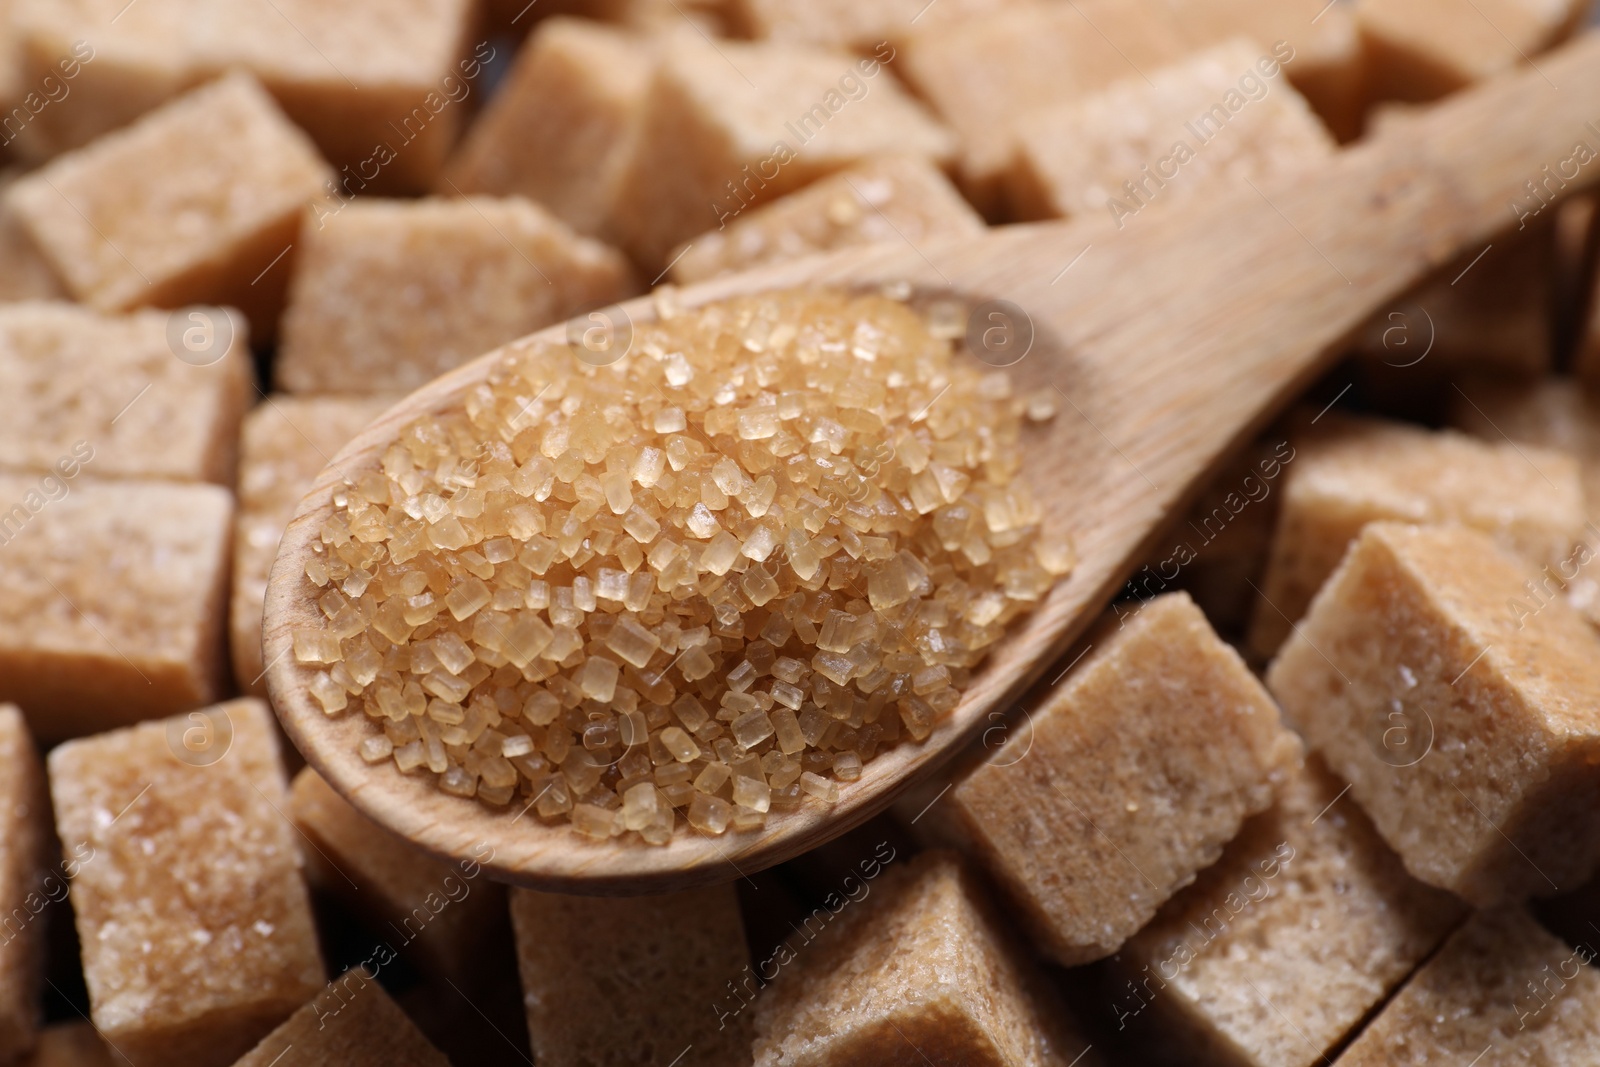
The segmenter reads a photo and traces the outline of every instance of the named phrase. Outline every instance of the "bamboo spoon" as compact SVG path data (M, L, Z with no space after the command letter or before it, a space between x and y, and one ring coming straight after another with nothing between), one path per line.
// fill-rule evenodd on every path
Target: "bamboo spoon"
M490 369L495 352L430 383L392 408L343 449L304 499L281 544L267 594L264 643L270 693L288 735L332 786L375 821L435 854L482 863L493 877L536 888L607 895L663 891L728 880L788 859L862 823L968 741L1027 688L1101 610L1170 517L1231 448L1249 438L1320 372L1370 313L1458 253L1479 247L1539 205L1524 184L1573 157L1576 143L1600 146L1600 35L1590 34L1525 69L1447 101L1392 135L1342 153L1321 170L1168 210L1159 200L1118 229L1103 220L1009 228L921 249L892 244L818 257L708 282L680 293L685 308L737 294L805 285L872 286L901 281L978 300L1002 299L1025 309L1036 335L1031 353L1009 369L1021 389L1059 389L1061 413L1024 440L1024 473L1049 516L1072 533L1081 559L1075 571L996 645L955 710L923 744L903 742L879 754L832 808L808 801L791 814L773 814L765 830L710 838L682 828L667 847L590 843L563 825L546 827L517 800L505 812L440 793L426 776L402 776L391 763L368 767L356 753L369 728L359 711L329 719L307 692L310 677L291 654L291 630L321 620L303 571L342 477L368 467L414 417L452 408ZM656 317L650 298L622 305L636 323ZM1584 167L1572 187L1600 178L1599 160ZM539 336L561 339L560 326Z

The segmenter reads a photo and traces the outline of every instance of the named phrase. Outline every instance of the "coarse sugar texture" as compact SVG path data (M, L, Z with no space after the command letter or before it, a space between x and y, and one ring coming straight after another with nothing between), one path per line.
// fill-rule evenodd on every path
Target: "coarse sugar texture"
M328 715L365 713L374 728L360 749L367 761L434 776L443 791L498 807L527 795L540 815L600 841L629 833L665 845L681 822L707 834L754 829L811 796L830 803L884 745L923 740L950 710L988 648L1072 566L1071 545L1040 532L1040 509L1018 475L1023 402L1004 375L953 354L966 314L942 302L922 311L887 296L797 291L731 300L686 314L660 296L661 322L634 327L629 356L603 367L582 360L595 352L534 341L509 349L458 410L417 420L370 469L340 488L307 564L305 594L318 602L326 621L293 632L293 652Z
M1093 1067L1102 1062L1085 1044L1029 954L1002 923L972 874L949 852L933 851L888 871L819 931L810 919L774 956L783 968L752 1004L756 1037L753 1046L755 1067L853 1067L862 1063L896 1067Z
M331 172L302 131L293 125L253 77L237 72L171 100L138 120L17 179L5 192L6 202L75 299L106 313L142 306L175 307L191 304L238 306L247 316L258 339L271 337L288 274L286 249L295 243L301 220Z
M1560 596L1536 606L1527 593L1536 572L1477 530L1374 522L1366 527L1265 675L1288 720L1339 775L1414 876L1484 907L1579 887L1600 865L1600 715L1600 638Z
M211 703L226 690L225 627L228 540L233 510L232 496L221 486L154 481L95 479L79 469L76 478L0 472L0 550L0 698L20 704L36 737L51 743Z
M1115 629L1108 624L1083 663L996 753L955 784L947 799L928 812L930 835L959 845L994 879L1043 954L1068 967L1108 956L1149 921L1163 903L1217 860L1246 817L1267 809L1300 755L1299 742L1282 724L1274 702L1234 650L1222 643L1188 595L1176 592L1150 601L1135 613L1121 611Z
M1348 1067L1410 1067L1447 1063L1470 1064L1476 1055L1485 1066L1494 1063L1565 1067L1594 1062L1594 1051L1600 1044L1600 976L1592 965L1593 948L1571 948L1542 928L1534 918L1520 907L1481 912L1468 921L1381 1011L1337 1061Z
M531 1048L537 1063L551 1067L670 1067L677 1059L705 1067L750 1067L750 1014L732 1009L745 1003L729 991L751 980L749 955L736 890L728 884L675 893L625 898L602 898L512 890L510 909Z
M58 473L76 472L85 453L95 457L81 469L99 477L127 476L229 484L233 481L239 424L252 394L252 371L244 317L216 307L176 313L146 310L126 315L100 315L84 307L60 302L0 303L0 399L6 404L7 417L0 421L0 467ZM169 336L174 320L182 330L225 321L232 323L232 343L213 361L192 363L174 356Z
M33 1045L39 1022L39 997L44 957L45 922L40 914L52 901L45 896L42 878L48 835L49 804L45 789L43 769L22 714L15 706L0 704L0 1062L10 1062Z
M53 749L47 762L59 837L79 857L71 891L93 1023L132 1063L158 1063L175 1067L219 1067L230 1064L323 987L325 976L292 827L282 813L288 801L272 715L263 702L245 698L196 712L70 742Z
M1318 1063L1413 971L1465 916L1466 905L1411 878L1338 779L1313 755L1283 786L1276 807L1248 821L1220 859L1177 896L1115 957L1114 1011L1123 1029L1152 1006L1153 1012L1137 1024L1166 1030L1170 1044L1186 1052L1185 1061L1244 1067L1310 1067Z

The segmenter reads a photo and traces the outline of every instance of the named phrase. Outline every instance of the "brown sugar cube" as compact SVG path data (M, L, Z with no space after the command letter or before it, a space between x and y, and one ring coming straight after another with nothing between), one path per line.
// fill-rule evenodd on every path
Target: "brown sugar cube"
M480 877L482 867L467 860L459 864L444 864L376 825L336 793L310 766L297 774L290 789L289 815L311 846L304 854L312 883L337 898L344 898L356 914L370 915L399 955L417 954L433 972L461 981L480 964L484 938L503 920L505 904L501 887Z
M93 852L72 877L72 895L94 1025L130 1061L201 1067L230 1064L323 987L325 978L293 830L283 813L289 800L271 713L263 702L248 698L67 743L52 751L47 762L59 837L63 842L85 842Z
M1355 19L1348 5L1328 5L1322 0L1166 0L1166 5L1182 37L1194 47L1202 47L1234 37L1244 37L1269 48L1283 41L1293 50L1293 57L1282 65L1289 80L1340 140L1350 140L1360 133L1365 102L1364 54Z
M475 122L445 172L440 192L529 197L581 233L610 237L620 183L632 147L635 124L644 107L655 64L654 49L648 39L628 31L579 19L555 17L541 23L516 58L503 86Z
M16 180L16 173L0 174L0 301L54 300L66 298L66 292L57 276L16 216L4 203L4 191Z
M954 140L883 68L889 53L862 58L806 46L773 43L707 42L696 35L680 34L662 40L660 65L649 88L638 139L618 192L616 223L629 251L645 266L660 268L674 246L751 208L872 155L903 153L947 163L954 153Z
M1071 675L985 763L979 765L928 812L934 836L959 845L997 880L1045 954L1068 966L1108 956L1151 918L1165 901L1217 858L1246 817L1271 806L1274 786L1298 756L1299 744L1280 723L1277 707L1235 652L1218 639L1187 594L1177 593L1155 599L1136 612L1127 612Z
M240 421L254 387L246 323L223 308L195 308L175 313L144 311L125 316L103 316L76 305L53 303L0 304L0 392L11 414L0 426L0 463L16 469L49 471L83 445L95 453L83 469L99 477L126 476L232 484ZM186 331L196 340L194 351L181 346Z
M1450 421L1462 430L1489 441L1509 441L1568 452L1579 460L1588 520L1576 549L1556 566L1546 568L1532 593L1535 606L1565 587L1567 598L1596 625L1600 626L1600 522L1600 401L1569 379L1549 379L1528 383L1510 383L1499 380L1465 383L1458 387Z
M46 1027L40 1031L37 1043L31 1055L21 1061L18 1067L116 1067L125 1061L119 1061L88 1022L67 1022Z
M429 186L481 92L484 65L495 57L493 44L471 44L477 10L472 0L342 0L337 5L308 0L137 0L13 0L25 83L38 85L47 74L62 79L65 61L76 71L66 82L73 104L43 108L18 138L18 148L35 160L73 149L127 123L179 93L231 70L246 70L259 79L291 117L340 168L345 196L364 191L417 192Z
M919 30L992 15L1015 5L1017 0L945 0L931 5L925 0L816 0L803 6L779 0L729 0L729 20L743 36L863 51L869 51L882 42L894 43Z
M288 392L407 392L493 348L592 307L618 300L634 291L628 262L614 249L577 234L534 203L515 197L357 202L319 229L308 225L303 233L276 368L277 383Z
M1454 897L1413 880L1352 799L1341 799L1344 787L1314 756L1282 787L1277 805L1250 820L1219 861L1164 907L1155 920L1127 943L1118 955L1114 1008L1119 1027L1161 1026L1192 1060L1241 1067L1310 1067L1318 1063L1410 974L1463 917L1466 909ZM1149 1006L1153 1017L1135 1022Z
M1480 913L1467 922L1385 1007L1338 1060L1339 1067L1420 1067L1425 1064L1471 1063L1476 1056L1483 1064L1576 1065L1592 1062L1600 1033L1600 977L1591 965L1593 949L1571 948L1549 933L1520 907Z
M991 906L952 854L935 850L893 869L879 870L877 880L858 880L837 908L823 908L779 950L777 978L755 998L755 1067L852 1067L859 1064L960 1064L964 1067L1092 1067L1097 1061L1071 1027L1031 961L996 920Z
M41 883L48 838L48 804L42 767L22 714L14 705L0 705L0 1062L10 1062L33 1046L39 1024L39 997L44 956L45 921L40 915L52 902Z
M872 160L820 180L803 189L744 214L720 230L713 229L692 239L675 257L671 275L676 282L686 284L765 263L812 253L878 242L905 242L917 248L929 240L981 233L985 224L938 167L918 157L888 157Z
M1364 524L1379 520L1461 524L1491 533L1502 545L1540 566L1569 558L1584 526L1583 495L1576 462L1565 454L1534 448L1482 442L1454 432L1434 432L1394 423L1332 417L1295 438L1276 531L1250 635L1250 648L1263 659L1269 658L1294 627Z
M280 1062L328 1064L343 1067L449 1067L449 1061L426 1038L366 969L357 967L335 980L310 1002L296 1011L232 1067L279 1067Z
M234 74L171 101L142 118L15 181L4 198L74 297L105 313L142 306L231 305L246 311L258 336L269 337L289 270L285 259L308 203L319 194L330 172L305 134L292 125L257 82L245 74Z
M245 692L266 696L262 650L262 615L267 581L283 532L312 481L344 445L392 403L392 397L298 397L272 396L245 416L240 433L238 480L238 514L234 532L231 600L229 614L232 662L236 681Z
M1487 534L1463 526L1367 525L1268 671L1267 681L1287 717L1342 778L1413 875L1482 906L1575 888L1600 862L1600 781L1592 771L1600 759L1600 636L1560 597L1535 608L1526 599L1533 567L1497 547Z
M0 474L0 548L6 563L0 570L0 698L21 704L33 732L47 744L210 703L222 695L225 676L225 617L232 497L222 487L143 481L105 481L77 476L82 468L68 467L60 474Z
M511 911L533 1058L546 1067L626 1067L646 1063L667 1067L692 1046L694 1063L715 1067L749 1065L749 1017L727 1016L720 1007L731 987L749 974L748 952L734 888L727 885L666 895L613 899L511 891Z
M1001 209L1005 173L1011 166L1020 116L1040 107L1082 97L1126 77L1135 77L1181 58L1190 50L1167 19L1146 6L1129 5L1121 0L1076 0L1072 5L1043 1L1016 4L989 17L934 26L910 36L899 49L895 68L956 132L961 140L960 172L964 191L988 215Z
M1549 47L1571 30L1574 4L1535 0L1357 0L1355 14L1368 57L1369 93L1372 99L1431 101L1517 64Z
M288 802L272 715L263 702L244 699L63 744L50 753L50 787L61 841L84 841L92 851L72 879L72 893L94 1026L129 1061L200 1066L230 1064L324 986L322 963L292 827L282 812Z
M1010 180L1011 207L1022 218L1071 217L1108 214L1120 227L1149 204L1162 204L1323 163L1335 148L1331 137L1298 93L1282 79L1280 61L1256 45L1236 39L1140 77L1125 79L1088 96L1035 110L1016 124L1017 154Z

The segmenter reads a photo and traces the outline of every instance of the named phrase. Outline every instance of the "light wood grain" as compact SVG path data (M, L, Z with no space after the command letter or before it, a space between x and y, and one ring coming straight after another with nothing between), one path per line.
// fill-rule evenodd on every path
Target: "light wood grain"
M1106 604L1168 518L1230 449L1254 433L1321 370L1368 315L1436 267L1515 222L1509 204L1526 181L1570 154L1577 140L1600 145L1592 120L1600 120L1600 38L1589 35L1517 73L1449 101L1391 138L1346 151L1321 171L1165 210L1158 202L1118 229L1103 221L1017 227L918 249L894 244L816 258L705 283L680 293L686 307L741 293L802 285L858 286L905 280L919 287L1011 301L1027 310L1040 334L1034 350L1010 370L1021 389L1059 388L1062 414L1025 438L1025 472L1051 517L1074 534L1082 562L997 648L949 718L922 744L905 743L880 754L831 809L809 801L793 814L774 815L765 830L713 838L681 832L668 847L592 845L562 827L440 794L430 779L363 765L355 749L369 728L359 713L328 719L305 690L309 674L292 662L291 630L319 618L302 573L308 550L330 508L330 493L343 477L369 465L411 418L451 408L486 373L495 352L437 380L394 407L343 450L309 493L283 541L266 602L265 650L271 694L285 728L312 765L364 813L434 853L459 859L494 850L486 866L494 877L537 888L603 894L662 891L735 878L803 852L861 823L977 734L1031 684ZM653 319L652 303L644 298L623 306L636 322ZM1568 190L1600 177L1596 162Z

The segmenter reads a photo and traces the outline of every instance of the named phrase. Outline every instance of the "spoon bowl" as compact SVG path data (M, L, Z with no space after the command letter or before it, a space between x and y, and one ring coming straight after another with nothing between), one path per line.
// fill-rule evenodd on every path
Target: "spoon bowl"
M853 289L891 286L955 296L975 308L967 357L1006 366L1019 392L1049 390L1060 410L1054 419L1025 429L1022 469L1051 527L1071 534L1079 563L991 650L955 708L922 743L903 741L879 753L832 806L808 799L794 812L772 813L765 829L712 837L681 829L666 846L589 842L564 825L546 825L519 799L504 810L443 794L426 775L401 775L391 761L371 767L356 752L369 728L359 711L328 717L308 689L313 673L293 660L292 631L322 621L304 572L337 488L376 464L384 449L416 418L453 409L508 351L536 340L566 341L569 327L556 326L461 366L400 401L340 451L308 492L281 543L265 601L264 652L272 701L291 740L337 791L379 824L438 856L480 863L494 878L538 889L604 895L668 891L737 878L798 855L862 823L996 722L1100 612L1176 511L1187 503L1212 471L1331 363L1345 340L1373 313L1455 255L1487 242L1517 219L1506 207L1546 162L1567 158L1576 140L1594 140L1588 103L1600 99L1600 38L1591 33L1540 60L1540 68L1507 75L1437 106L1392 135L1346 150L1317 170L1191 202L1154 203L1119 226L1103 219L1009 227L941 243L869 246L725 277L676 292L670 299L684 310L743 294L811 286ZM649 323L658 315L659 295L627 302L606 313L615 322ZM1593 167L1577 181L1600 179Z

